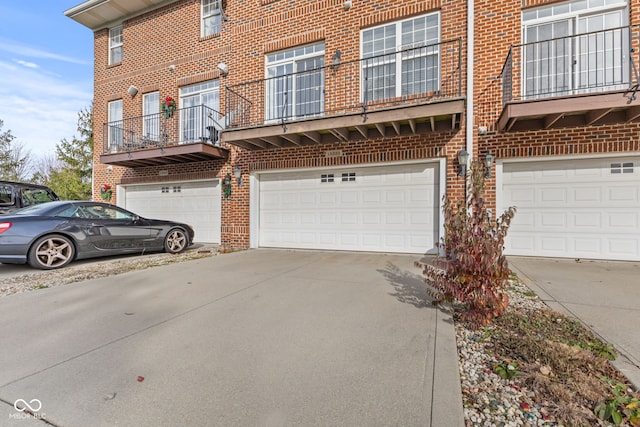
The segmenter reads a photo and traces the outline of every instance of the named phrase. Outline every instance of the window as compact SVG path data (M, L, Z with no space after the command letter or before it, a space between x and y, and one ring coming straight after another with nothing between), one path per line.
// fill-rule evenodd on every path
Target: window
M632 162L626 162L622 163L612 163L610 166L611 174L630 174L634 173L634 163Z
M159 92L152 92L143 95L143 136L144 140L158 142L160 141L160 107Z
M122 25L111 28L109 31L109 64L115 64L121 62L123 57L123 44Z
M626 27L628 14L626 0L577 0L572 2L559 3L523 12L524 66L524 93L527 98L590 92L597 90L613 90L627 87L629 80L628 54L629 50L629 31Z
M5 185L0 185L0 205L9 205L13 203L13 187Z
M352 182L356 181L356 174L355 172L351 172L349 173L342 173L342 182Z
M321 174L321 183L330 183L334 182L334 174Z
M361 34L362 72L362 90L364 102L424 93L438 90L440 78L440 16L438 12L363 30Z
M266 97L265 120L270 121L289 118L300 118L319 115L324 112L324 64L325 46L323 42L269 54L266 57L266 78L265 87Z
M181 138L183 142L208 141L210 134L206 128L222 121L219 115L219 82L215 80L180 88L180 94L181 112L180 116L181 124Z
M204 37L219 33L222 27L222 19L223 17L221 7L221 0L202 0L202 8L201 15L202 19L201 30L202 37Z
M107 137L108 147L111 152L116 152L123 144L123 111L122 100L117 100L108 103L108 133Z

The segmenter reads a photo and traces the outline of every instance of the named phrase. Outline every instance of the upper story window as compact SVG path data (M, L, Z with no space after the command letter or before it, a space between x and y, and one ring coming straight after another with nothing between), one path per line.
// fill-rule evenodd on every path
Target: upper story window
M265 117L266 121L295 117L300 118L322 114L324 110L324 67L325 43L321 42L272 53L266 55L266 80L265 84L266 100Z
M150 141L160 141L160 105L159 92L155 91L156 92L145 93L143 96L143 138Z
M402 96L419 94L438 90L440 82L440 15L438 12L362 30L361 34L362 80L364 102Z
M204 37L221 32L222 26L222 17L223 19L221 0L202 0L202 5L201 18L202 16L201 31L202 37Z
M117 151L119 147L123 147L123 107L122 100L108 102L108 131L107 140L108 146L111 151Z
M123 44L122 25L120 25L109 29L109 64L114 64L118 63L122 61L123 53Z
M523 11L524 73L524 94L529 98L555 96L596 91L621 89L628 87L630 75L630 34L628 26L628 15L627 2L623 0L576 0Z
M219 80L213 80L184 87L180 89L180 103L181 107L180 118L181 140L185 142L202 141L209 142L214 144L218 143L217 138L212 137L214 128L219 131L223 127L222 119L219 115L220 104L219 91ZM210 139L217 139L213 141Z

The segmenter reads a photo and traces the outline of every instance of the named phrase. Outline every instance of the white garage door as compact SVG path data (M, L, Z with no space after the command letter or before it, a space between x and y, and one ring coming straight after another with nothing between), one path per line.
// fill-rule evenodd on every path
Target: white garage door
M163 219L187 223L194 228L196 241L206 243L220 243L221 213L221 194L218 180L211 181L158 183L141 185L130 185L125 187L124 202L124 208L132 211L144 217L158 219Z
M439 208L438 163L378 167L340 168L288 173L264 174L259 177L260 192L259 231L260 246L267 247L322 249L409 253L435 253L438 236L438 212Z
M507 253L517 255L626 260L640 260L640 157L529 162L523 163L504 163L503 168L503 178L501 211L514 204L518 209L507 239Z

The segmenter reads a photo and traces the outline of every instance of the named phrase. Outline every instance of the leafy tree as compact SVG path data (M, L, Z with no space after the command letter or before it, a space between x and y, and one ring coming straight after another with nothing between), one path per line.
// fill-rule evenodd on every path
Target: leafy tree
M48 178L45 182L56 192L61 199L72 200L87 200L91 198L92 192L93 148L94 143L93 136L93 111L91 107L81 110L78 114L78 127L79 137L74 136L71 141L64 139L56 146L56 155L60 165L51 171Z
M11 130L1 132L4 122L0 119L0 179L16 181L24 180L29 168L29 152L24 150L24 145L18 143L14 143L15 136L12 135Z

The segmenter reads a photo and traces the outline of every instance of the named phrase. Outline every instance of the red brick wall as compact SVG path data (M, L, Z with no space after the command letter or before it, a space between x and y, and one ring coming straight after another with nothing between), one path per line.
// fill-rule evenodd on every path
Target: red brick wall
M104 138L102 126L107 120L107 101L123 99L124 119L142 114L142 93L159 90L161 97L169 95L177 98L179 86L220 78L222 103L226 86L263 78L266 53L318 41L325 41L327 64L337 48L342 52L342 62L360 58L360 29L383 23L439 10L441 14L441 39L445 41L457 38L463 38L462 52L466 50L466 0L400 0L390 1L356 0L350 10L344 10L344 0L272 0L246 1L226 0L225 12L230 21L224 23L220 34L202 39L200 35L200 0L184 0L124 22L123 29L123 61L119 64L108 66L108 30L95 32L95 172L94 191L105 183L112 185L132 183L222 177L236 165L241 166L244 174L244 185L238 188L234 180L232 197L222 200L222 244L234 248L249 247L249 172L273 169L314 167L328 165L324 152L331 149L341 149L344 156L330 160L332 164L349 165L447 157L448 193L455 197L464 197L464 182L455 176L456 154L464 145L464 117L461 131L409 137L400 137L342 143L338 146L320 146L251 152L232 147L229 162L216 161L131 169L115 167L110 170L98 162ZM221 77L215 66L220 62L225 62L230 68L229 76ZM140 93L132 99L126 92L130 85L138 86Z
M502 108L502 89L500 75L511 45L521 44L522 9L558 2L546 0L524 0L522 1L475 1L475 49L476 59L474 69L474 114L475 118L474 135L476 149L481 159L489 149L496 159L525 158L560 155L580 156L614 152L627 153L640 151L638 134L640 123L624 123L613 125L599 125L538 131L518 132L497 132L495 126ZM491 179L487 182L488 196L491 204L495 209L495 168ZM638 14L638 0L633 0L630 9L630 25L637 25L640 21ZM486 135L478 135L478 126L486 126L489 131Z

